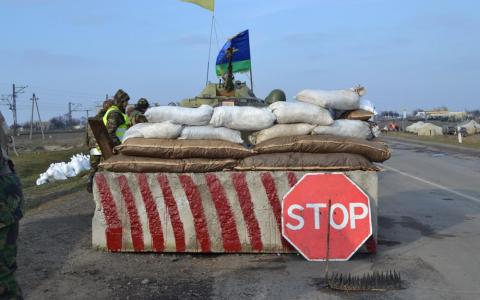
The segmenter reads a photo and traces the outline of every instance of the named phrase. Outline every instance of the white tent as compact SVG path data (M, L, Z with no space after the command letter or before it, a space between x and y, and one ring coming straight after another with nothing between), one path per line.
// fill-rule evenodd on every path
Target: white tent
M420 121L418 122L417 122L411 125L406 127L406 131L411 133L415 133L416 134L418 130L418 128L424 125L425 123L421 121Z
M425 123L417 129L417 134L420 136L436 136L443 135L443 131L441 127L435 125L430 123Z
M465 122L458 125L458 127L465 127L467 131L467 134L471 135L473 134L480 133L480 124L473 120L472 120Z

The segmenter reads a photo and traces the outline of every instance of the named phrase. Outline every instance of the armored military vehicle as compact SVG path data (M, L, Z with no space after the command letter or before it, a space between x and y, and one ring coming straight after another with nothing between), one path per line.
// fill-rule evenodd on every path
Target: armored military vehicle
M183 100L178 103L179 106L188 107L198 107L203 104L214 106L224 106L228 105L235 106L249 106L262 107L267 106L266 101L255 96L252 90L247 87L246 83L236 80L233 85L233 89L229 91L226 88L226 83L222 82L216 83L210 83L196 96L192 98L188 98Z
M219 77L219 83L208 83L201 93L195 97L182 100L177 105L187 107L198 107L203 104L214 106L248 106L263 107L277 101L286 101L284 92L280 90L273 90L266 99L261 99L255 96L252 89L248 88L247 83L234 79L234 73L250 71L250 78L252 78L250 56L248 30L238 34L230 39L221 50L217 58L216 72ZM252 80L250 85L253 86Z

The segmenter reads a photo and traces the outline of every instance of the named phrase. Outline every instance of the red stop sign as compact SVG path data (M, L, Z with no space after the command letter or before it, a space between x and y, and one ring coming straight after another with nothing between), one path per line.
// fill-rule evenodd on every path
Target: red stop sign
M316 173L306 175L284 196L282 204L282 234L307 260L316 261L324 261L327 257L327 236L329 231L329 243L328 260L348 260L359 249L372 233L372 227L369 197L355 183L342 173Z

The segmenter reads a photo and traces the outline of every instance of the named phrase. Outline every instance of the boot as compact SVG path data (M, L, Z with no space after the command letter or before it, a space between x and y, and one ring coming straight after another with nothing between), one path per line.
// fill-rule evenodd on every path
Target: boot
M87 187L87 192L89 193L93 193L93 182L94 174L90 174L88 178Z

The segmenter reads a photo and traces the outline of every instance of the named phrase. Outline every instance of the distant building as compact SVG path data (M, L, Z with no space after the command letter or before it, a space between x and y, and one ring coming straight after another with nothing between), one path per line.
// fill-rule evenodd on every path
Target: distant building
M446 110L435 110L431 111L420 111L414 116L418 118L429 119L447 119L457 121L466 119L468 113L464 112L453 112Z

